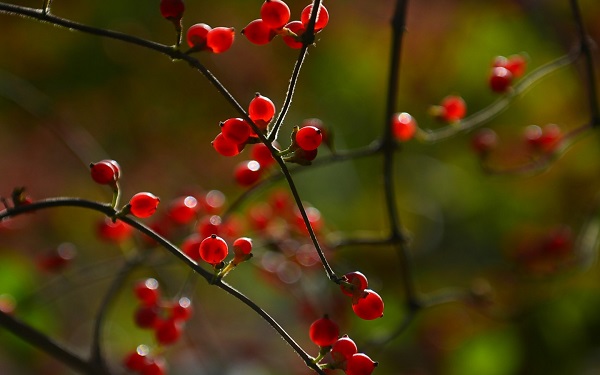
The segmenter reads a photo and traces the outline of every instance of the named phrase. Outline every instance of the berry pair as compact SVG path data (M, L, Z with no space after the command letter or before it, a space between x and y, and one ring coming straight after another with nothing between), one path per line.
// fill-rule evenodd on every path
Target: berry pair
M546 153L550 153L557 149L563 137L561 130L556 124L547 124L542 128L536 125L530 125L525 128L524 137L527 144L533 151Z
M499 93L503 93L508 91L511 88L513 80L522 76L525 72L527 63L527 59L522 55L513 55L508 57L498 56L494 59L489 78L489 85L492 91Z
M344 275L341 281L340 286L342 293L352 298L352 308L355 314L359 317L366 320L371 320L379 318L383 316L384 304L383 299L374 291L368 288L368 281L365 275L358 271L354 271Z
M202 51L206 51L218 54L227 51L233 44L235 37L235 29L231 27L217 27L213 28L204 23L198 23L193 25L187 30L186 37L186 41L191 49L190 52Z

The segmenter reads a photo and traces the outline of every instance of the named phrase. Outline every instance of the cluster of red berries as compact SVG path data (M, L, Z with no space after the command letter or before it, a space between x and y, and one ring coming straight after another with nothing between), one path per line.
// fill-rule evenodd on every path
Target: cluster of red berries
M317 320L312 323L309 329L309 336L312 342L321 348L320 356L330 354L330 361L321 367L325 369L341 369L348 375L370 375L378 364L364 353L358 353L358 348L354 341L347 335L339 336L340 331L339 326L326 315L324 317Z
M285 43L290 47L296 49L302 48L303 44L302 37L308 26L313 6L308 4L302 11L299 21L289 21L291 17L291 12L289 7L284 1L278 0L266 0L261 7L260 14L261 18L256 19L250 22L241 32L250 42L259 45L263 45L269 43L275 36L280 35ZM327 9L322 5L320 5L314 27L314 33L319 32L326 26L329 20L329 15Z
M156 341L162 346L175 344L180 338L185 324L192 316L192 304L189 298L183 297L174 302L162 299L158 281L152 277L137 282L133 289L134 293L139 304L134 314L134 321L139 328L153 330ZM143 375L158 375L166 373L166 365L164 360L160 357L151 356L149 348L141 344L136 350L126 355L124 361L124 366L129 370L137 372Z
M368 288L368 281L365 275L358 271L354 271L344 275L340 284L341 292L352 298L352 308L355 314L359 317L366 320L371 320L383 317L384 305L383 299L374 291Z
M489 85L492 91L500 93L507 92L511 87L514 79L521 77L526 71L527 60L525 56L521 55L513 55L508 57L498 56L494 59L489 77Z

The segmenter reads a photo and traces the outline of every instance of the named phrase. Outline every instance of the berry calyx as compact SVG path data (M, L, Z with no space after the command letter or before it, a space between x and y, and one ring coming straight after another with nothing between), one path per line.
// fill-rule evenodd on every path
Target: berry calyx
M273 102L268 98L258 93L256 93L255 97L251 101L248 108L248 113L250 118L255 122L258 127L262 129L266 129L266 125L271 121L275 113L275 106Z
M236 181L240 186L247 187L252 185L256 183L261 177L262 171L260 164L253 160L245 161L241 163L235 168L234 173L234 177Z
M502 67L494 67L491 72L489 80L489 85L493 92L503 93L506 92L511 86L513 78L512 73L506 68Z
M324 28L328 24L329 18L329 14L326 8L321 4L318 10L318 12L314 27L314 33L318 32ZM312 4L307 6L302 10L300 19L305 28L306 28L309 22L311 13L312 13L313 6Z
M245 36L251 43L258 45L263 45L268 43L277 35L275 31L270 27L266 23L263 19L256 19L251 21L248 25L241 30L241 34Z
M157 280L153 278L147 278L149 279L142 280L136 283L134 287L134 293L138 300L143 304L147 306L152 306L157 304L160 294L159 288L159 284Z
M190 48L199 51L208 49L207 44L207 35L212 29L210 26L204 23L200 23L192 25L188 29L186 35L186 40Z
M250 136L252 132L250 125L244 120L240 118L230 118L220 124L221 128L221 132L225 138L232 142L237 144L241 144L246 142Z
M199 248L199 253L201 258L206 262L214 266L222 262L226 257L228 253L228 247L226 242L222 238L217 236L218 235L213 234L202 241Z
M352 304L352 308L356 315L361 318L365 320L371 320L379 318L383 316L384 307L384 303L381 297L374 291L369 289L365 289L362 294L358 299L354 300Z
M351 356L347 361L346 370L345 369L346 375L371 375L378 363L370 359L366 354L362 353L356 353Z
M290 9L286 3L280 0L266 0L261 7L260 14L262 19L269 28L274 29L279 29L283 27L289 20L291 15Z
M244 144L239 144L228 139L222 134L224 133L219 133L211 143L214 149L220 154L227 157L231 157L236 155L240 153L244 148Z
M90 163L90 171L92 179L97 183L103 185L115 185L118 180L120 176L120 167L116 161L112 160L105 159L95 163Z
M212 29L207 33L206 46L214 53L222 53L228 50L232 45L234 41L235 32L235 28L225 27L217 27Z
M285 43L291 48L295 49L299 49L303 47L303 44L299 37L306 31L304 24L300 21L292 21L285 25L284 32L286 28L288 32L282 33L283 37L282 38Z
M321 347L327 347L333 345L337 340L339 336L339 326L326 315L324 317L317 320L312 323L309 329L309 336L311 341L317 345Z
M363 291L368 287L368 281L365 275L358 271L346 273L343 277L344 282L340 283L340 288L343 293L348 296L352 297L356 297L362 295Z
M143 192L135 194L131 199L129 203L130 209L131 214L138 218L146 218L152 216L156 212L160 199L151 193L147 192Z
M304 126L297 131L295 137L295 141L298 146L302 149L306 151L310 151L314 150L318 148L322 141L322 137L321 130L316 127L312 126Z
M391 120L392 134L396 140L403 142L407 141L413 138L414 134L416 133L417 125L416 121L409 113L404 112L394 114Z

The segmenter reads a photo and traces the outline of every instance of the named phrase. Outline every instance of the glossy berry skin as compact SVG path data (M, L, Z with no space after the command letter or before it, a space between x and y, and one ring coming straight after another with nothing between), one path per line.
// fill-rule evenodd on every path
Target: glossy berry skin
M90 171L92 179L97 183L103 185L114 185L118 180L120 176L120 168L117 162L113 160L102 160L98 162L90 164Z
M238 255L247 255L251 253L253 247L252 240L251 238L246 237L243 237L236 239L233 244L233 249L235 254Z
M266 129L266 125L271 121L274 116L275 112L275 106L273 102L268 98L258 93L257 93L250 103L248 109L248 113L250 118L255 122L257 126L262 129Z
M471 145L473 149L477 154L481 156L485 156L489 154L497 145L498 140L496 132L493 130L488 128L484 128L479 131L472 137L471 141Z
M317 127L311 126L306 126L299 129L296 134L295 137L296 144L302 149L306 151L310 151L314 150L318 148L322 141L322 136L321 131Z
M201 258L206 262L214 266L224 261L228 254L228 246L226 242L220 237L214 234L202 240L199 249L199 253Z
M335 342L332 347L331 352L332 357L335 363L341 363L348 360L351 356L357 353L357 346L352 339L350 339L346 334Z
M297 35L299 37L306 31L304 24L300 21L292 21L285 25L285 28ZM299 49L303 47L303 43L297 38L291 35L284 35L283 40L289 47L295 49Z
M321 4L318 11L317 17L314 28L314 32L318 32L324 28L328 24L329 18L329 14L326 8ZM305 28L306 28L309 22L311 13L313 8L312 4L307 6L302 10L300 19Z
M137 298L143 305L150 306L156 305L160 297L159 284L157 280L153 278L147 278L149 279L142 280L136 283L134 287L134 293Z
M194 48L196 50L207 50L207 34L213 29L208 25L203 23L199 23L193 25L188 28L186 35L186 40L190 48Z
M251 43L258 45L263 45L267 44L276 36L276 32L270 27L261 19L255 19L248 24L245 28L241 30L241 34L245 36Z
M441 109L439 116L443 121L448 122L455 122L459 121L465 117L467 109L466 104L463 98L459 96L454 95L450 95L443 98L440 105Z
M507 69L503 67L494 67L491 72L489 80L489 85L492 91L499 93L504 93L510 88L512 83L513 77L512 73Z
M377 363L372 360L366 355L362 353L358 353L353 355L347 360L346 369L346 375L371 375L377 365Z
M174 21L179 21L182 17L185 10L185 6L183 0L161 0L160 5L160 11L162 16L166 19Z
M325 347L333 345L338 339L339 335L339 327L336 323L331 320L326 316L317 320L312 323L309 329L309 336L312 342L321 347Z
M170 202L168 209L167 215L173 222L179 225L183 225L191 223L192 221L196 219L199 208L198 202L196 198L192 196L183 196L177 198Z
M234 173L234 177L236 181L239 185L243 187L247 187L253 185L260 179L262 172L261 166L257 161L252 160L250 161L246 161L241 163L235 168Z
M156 212L160 199L151 193L147 192L143 192L135 194L131 199L129 203L130 207L130 213L138 218L146 218L152 216Z
M417 128L417 124L415 119L409 114L404 112L394 114L391 120L392 134L396 140L403 142L407 141L413 138Z
M280 0L266 0L261 7L260 14L262 19L269 28L274 29L279 29L283 27L289 20L291 15L290 9L286 3Z
M240 118L230 118L220 124L221 128L221 132L225 138L232 142L237 144L241 144L246 142L250 136L252 132L250 125L244 120Z
M235 30L233 28L225 27L216 27L207 32L207 37L206 44L208 48L211 51L216 54L225 52L231 47L234 41L235 34Z
M155 329L155 336L158 342L163 345L169 345L174 343L181 337L183 330L183 326L181 321L171 318L165 320L158 323Z
M211 143L214 149L220 154L227 157L231 157L237 155L243 150L244 146L243 144L239 144L228 139L222 134L224 133L219 133Z
M106 241L117 243L123 242L131 237L133 231L131 227L123 222L119 220L113 222L110 218L106 217L99 222L97 226L97 233L100 238Z
M358 271L346 273L343 277L344 281L349 282L352 286L347 285L343 283L340 284L340 288L342 292L346 295L351 297L360 296L364 290L368 287L368 281L365 275Z
M381 297L375 292L369 289L365 289L362 296L357 299L353 301L352 308L356 315L361 318L365 320L371 320L379 318L383 316L384 307L384 303Z

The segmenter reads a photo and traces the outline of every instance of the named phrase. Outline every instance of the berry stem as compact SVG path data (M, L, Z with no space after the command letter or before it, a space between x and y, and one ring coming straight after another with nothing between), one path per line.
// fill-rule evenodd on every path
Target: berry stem
M111 205L111 206L115 210L118 205L120 200L121 192L118 180L114 185L113 190L113 195Z

